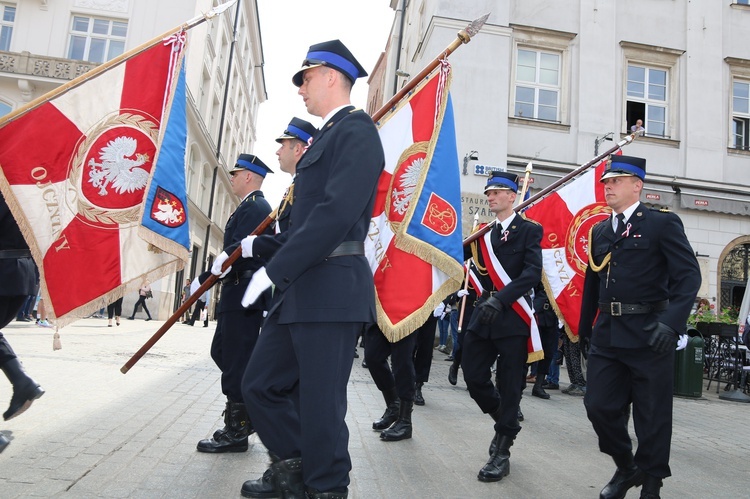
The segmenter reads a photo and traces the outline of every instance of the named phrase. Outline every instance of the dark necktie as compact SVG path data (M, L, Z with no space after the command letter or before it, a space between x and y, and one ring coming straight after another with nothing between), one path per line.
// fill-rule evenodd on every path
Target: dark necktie
M616 237L620 237L625 229L625 224L624 220L625 218L624 213L619 213L616 217L617 222L615 232Z

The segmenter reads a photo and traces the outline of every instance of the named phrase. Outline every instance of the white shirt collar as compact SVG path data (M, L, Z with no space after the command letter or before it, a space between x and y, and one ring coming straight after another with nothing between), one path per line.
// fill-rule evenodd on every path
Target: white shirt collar
M321 130L325 124L338 112L342 109L351 105L352 104L346 104L341 106L340 106L332 110L324 117L323 122L323 126L321 126Z
M626 223L640 204L640 201L638 201L627 208L622 212L624 215L624 219L623 223ZM615 229L617 221L616 220L616 215L613 210L611 220L613 229Z
M515 218L516 214L514 211L509 217L501 221L498 220L497 222L502 230L506 230L510 225L513 219Z

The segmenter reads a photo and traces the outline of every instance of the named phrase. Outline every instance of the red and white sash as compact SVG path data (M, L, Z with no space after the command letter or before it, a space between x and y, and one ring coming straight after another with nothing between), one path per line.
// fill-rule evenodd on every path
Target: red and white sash
M521 296L512 304L512 308L530 328L530 336L528 342L528 358L527 362L533 362L543 358L542 345L537 322L532 309L528 302ZM494 252L488 249L492 247L490 230L483 237L478 240L481 253L489 276L496 289L499 291L512 281L497 258Z

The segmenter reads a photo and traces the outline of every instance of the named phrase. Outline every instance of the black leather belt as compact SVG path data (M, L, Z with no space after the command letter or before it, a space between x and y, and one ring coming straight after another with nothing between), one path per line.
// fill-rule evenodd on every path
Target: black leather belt
M599 303L599 310L612 316L617 316L633 314L646 314L654 312L659 312L667 309L669 302L668 300L648 304L627 304L619 302Z
M8 259L29 258L32 256L30 250L26 249L20 249L16 250L0 250L0 259Z
M345 241L332 251L328 258L334 257L347 256L357 256L364 255L364 242L360 241Z
M488 291L486 290L481 293L481 297L484 298L488 298L494 295L494 294L498 292L495 290Z
M250 270L246 270L248 271L231 272L226 276L220 279L221 282L224 283L238 284L240 279L251 278L256 271Z

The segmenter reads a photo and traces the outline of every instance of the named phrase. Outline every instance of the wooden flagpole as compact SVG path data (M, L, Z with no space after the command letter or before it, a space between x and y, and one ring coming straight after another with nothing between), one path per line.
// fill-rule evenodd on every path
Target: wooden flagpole
M179 31L190 29L220 14L238 0L229 0L215 7L206 13L189 20L120 55L61 85L8 114L0 118L0 128L24 115L45 103L75 88L160 43L166 38Z

